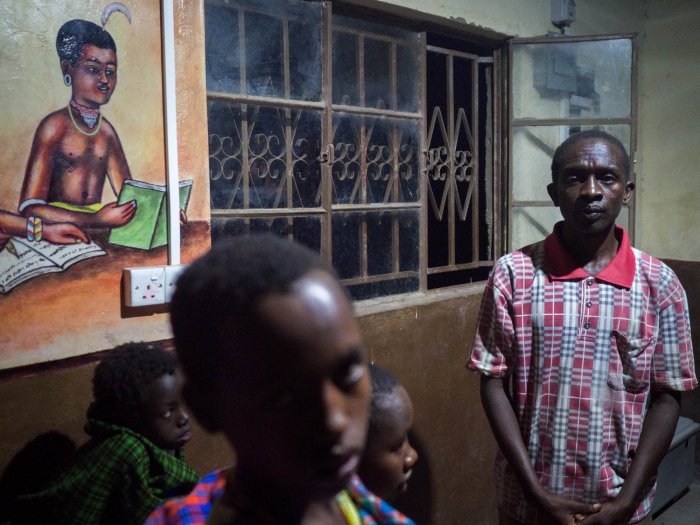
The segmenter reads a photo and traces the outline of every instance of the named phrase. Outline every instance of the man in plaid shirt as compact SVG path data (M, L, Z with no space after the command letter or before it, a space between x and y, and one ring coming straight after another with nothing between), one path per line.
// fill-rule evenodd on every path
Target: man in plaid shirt
M630 246L626 230L614 224L622 206L630 201L635 185L629 180L630 160L621 142L602 131L587 131L569 137L555 152L548 192L564 219L546 239L500 258L493 270L485 290L475 342L467 366L481 374L481 399L500 449L495 468L501 524L552 524L611 525L651 522L650 510L655 488L655 473L672 439L680 408L680 392L697 387L685 292L673 272L662 262Z

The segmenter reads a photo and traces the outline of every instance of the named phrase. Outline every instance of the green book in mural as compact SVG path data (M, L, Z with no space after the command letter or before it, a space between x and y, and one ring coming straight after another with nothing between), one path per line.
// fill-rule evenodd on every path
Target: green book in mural
M137 204L135 214L131 221L125 225L111 230L108 239L108 243L129 247L148 250L162 246L167 244L167 209L166 186L134 180L125 180L117 202L121 204L134 200ZM186 210L189 201L193 180L189 179L179 182L179 199L180 209Z

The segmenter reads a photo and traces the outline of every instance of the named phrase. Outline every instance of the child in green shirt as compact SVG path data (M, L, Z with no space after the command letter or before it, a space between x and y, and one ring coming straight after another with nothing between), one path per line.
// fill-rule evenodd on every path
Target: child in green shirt
M182 448L192 437L189 417L180 401L182 379L176 367L175 357L158 346L147 343L128 343L113 349L96 368L93 380L94 400L88 410L85 430L92 438L78 450L69 466L39 492L21 496L13 523L92 524L142 524L150 512L167 498L186 494L198 480L197 474L183 461Z

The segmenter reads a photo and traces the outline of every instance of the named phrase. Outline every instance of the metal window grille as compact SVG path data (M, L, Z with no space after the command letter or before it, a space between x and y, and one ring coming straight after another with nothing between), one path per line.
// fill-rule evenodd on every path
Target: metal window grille
M494 59L426 45L426 34L331 14L331 5L282 0L260 4L247 0L222 1L210 0L206 4L206 46L212 240L247 232L268 231L293 238L321 252L333 265L356 299L428 289L432 275L447 276L448 285L472 280L475 274L455 280L453 275L491 266L498 237L494 152L498 144L494 142ZM440 96L446 102L431 109L430 123L426 116L431 84L426 77L426 62L436 55L447 60L452 72ZM455 61L459 71L468 63L466 77L453 74ZM467 85L468 99L454 95Z

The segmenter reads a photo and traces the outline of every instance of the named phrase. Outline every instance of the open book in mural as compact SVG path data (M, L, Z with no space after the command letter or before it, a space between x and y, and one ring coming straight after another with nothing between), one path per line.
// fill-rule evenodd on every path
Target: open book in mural
M30 279L54 272L60 272L76 263L94 257L106 255L105 251L95 242L66 244L56 244L43 240L29 240L25 237L16 236L9 239L4 249L0 253L0 294L6 294L14 288Z

